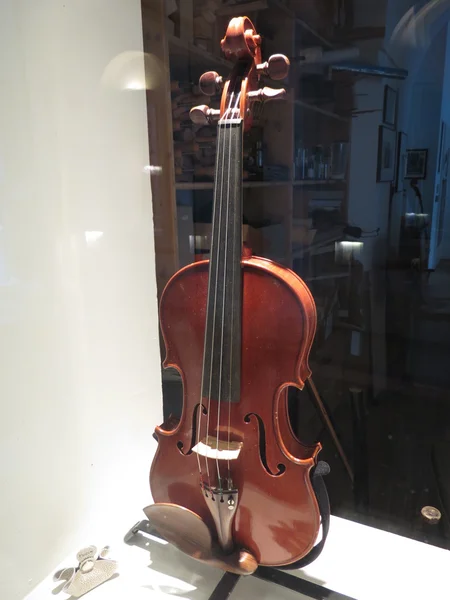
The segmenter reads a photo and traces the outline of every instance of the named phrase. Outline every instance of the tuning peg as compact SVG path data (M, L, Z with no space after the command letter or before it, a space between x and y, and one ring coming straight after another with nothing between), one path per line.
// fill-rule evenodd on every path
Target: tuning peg
M198 105L200 106L193 107L190 111L190 117L193 123L200 125L204 125L208 124L212 121L220 119L220 110L212 109L205 105Z
M283 100L286 95L286 90L283 88L276 89L267 87L265 87L258 90L249 92L248 95L248 99L251 101L258 101L260 102L272 100Z
M287 77L289 71L290 63L289 59L285 56L281 54L274 54L264 63L257 65L257 70L259 73L267 76L274 80L279 80L283 79Z
M200 89L203 94L210 96L214 95L223 88L223 79L216 71L210 71L203 74L200 78L199 83Z

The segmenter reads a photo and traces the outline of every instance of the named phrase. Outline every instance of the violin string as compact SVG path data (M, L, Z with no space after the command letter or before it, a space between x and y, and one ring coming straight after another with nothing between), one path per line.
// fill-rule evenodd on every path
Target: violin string
M207 445L208 443L211 408L211 392L213 371L214 359L214 345L216 317L217 296L218 286L219 262L221 246L220 241L220 235L223 225L222 221L223 203L224 175L224 165L225 143L226 137L225 132L221 137L223 141L221 150L222 154L222 161L220 177L220 188L218 188L219 200L218 206L214 206L215 210L219 210L218 225L218 230L212 239L216 239L217 246L216 267L216 274L214 286L213 318L211 340L211 355L209 385L208 410L206 436ZM221 121L225 122L225 130L227 117L230 108L234 93L230 96L229 104ZM207 457L205 458L206 467L210 490L212 489L211 484L209 466ZM220 470L217 464L218 475L219 479L218 483L220 486ZM220 378L219 380L219 400L220 398ZM219 136L220 132L221 127L219 127ZM211 253L210 260L213 257ZM218 150L219 148L219 140L218 142ZM215 462L218 462L217 457ZM220 400L219 407L220 409Z
M231 322L230 327L231 335L233 335L234 311L235 309L234 304L236 280L236 270L235 257L233 252L232 257L232 270L233 274L232 281L231 316ZM231 414L231 396L228 403L228 424L227 433L228 459L227 463L228 473L228 488L231 489L231 468L229 454L230 450ZM231 392L231 386L233 363L233 344L231 339L230 342L230 369L229 374L230 390ZM232 240L234 245L236 242L235 238L236 236L236 214L233 223L233 236ZM235 156L238 155L239 136L236 136L237 144L236 142ZM229 164L231 164L231 141L230 139L229 152ZM235 107L235 111L239 104L241 93L239 93ZM233 209L236 211L236 201ZM228 201L230 196L228 187ZM227 227L228 225L228 219L227 221Z
M205 380L204 376L205 358L204 356L202 366L202 380L201 395L197 426L197 436L196 443L199 444L201 439L202 422L201 418L203 410L203 400L205 396L204 382ZM209 278L212 278L211 268L212 260L215 250L215 241L216 237L219 233L216 229L216 211L218 211L220 207L213 204L212 225L211 245L210 252ZM209 302L207 299L205 325L204 348L205 353L207 349L209 314ZM203 477L200 456L197 452L197 458L201 483L203 488ZM217 142L217 152L219 152L222 135L222 129L219 125L218 129ZM208 481L209 488L211 489L211 484L208 460L205 456L205 465ZM208 292L212 292L212 286L210 280L208 280ZM210 401L208 403L208 420L209 416ZM208 396L210 396L210 390L209 388Z
M216 466L219 488L223 495L223 490L219 458L218 458L220 426L221 406L222 384L223 350L224 342L226 294L227 263L228 245L228 231L230 200L230 157L228 157L227 172L228 176L227 181L226 208L225 227L224 261L223 276L223 287L221 323L221 340L219 362L218 397L217 419L216 438ZM233 118L234 109L232 105L234 91L230 97L229 105L226 117L226 121L231 121ZM230 123L228 128L225 122L225 138L228 137L228 146L230 150L232 137L231 133L233 125ZM222 157L225 162L225 150ZM239 101L239 94L236 103L236 105Z
M218 207L213 203L212 226L210 256L208 284L208 294L206 306L205 323L204 348L204 354L207 350L207 348L209 313L209 293L211 289L210 282L211 276L212 278L211 269L212 259L214 255L215 246L214 242L216 235L216 221L215 214L218 209ZM201 438L202 420L201 418L203 410L203 400L205 396L204 383L204 377L205 357L204 355L202 365L201 394L198 412L197 429L196 444L199 445ZM200 454L196 452L201 484L203 489L203 475L201 465ZM205 456L205 465L208 481L209 490L211 488L211 484L208 461ZM218 127L217 144L217 153L220 147L221 135L221 126ZM208 402L208 415L207 426L208 426L210 402L210 399ZM210 388L208 395L210 398Z
M228 252L228 233L230 189L230 160L228 157L227 169L228 175L227 182L226 205L225 230L224 251L223 287L221 318L220 322L221 328L221 340L220 345L219 368L218 399L216 438L216 464L219 486L221 493L223 489L221 481L220 465L218 457L220 424L222 385L222 376L223 358L225 309L226 301L227 256ZM228 147L230 150L232 135L231 137L232 126L230 122L229 127L225 123L225 137L228 137ZM231 94L229 108L231 108L231 114L228 112L226 121L233 120L232 95Z

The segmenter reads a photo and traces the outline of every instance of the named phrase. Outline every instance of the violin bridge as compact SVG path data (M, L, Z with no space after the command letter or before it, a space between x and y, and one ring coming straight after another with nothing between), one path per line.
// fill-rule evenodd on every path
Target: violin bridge
M194 446L192 450L200 456L217 460L224 460L229 461L237 459L243 446L243 442L231 442L219 440L212 436L208 436Z

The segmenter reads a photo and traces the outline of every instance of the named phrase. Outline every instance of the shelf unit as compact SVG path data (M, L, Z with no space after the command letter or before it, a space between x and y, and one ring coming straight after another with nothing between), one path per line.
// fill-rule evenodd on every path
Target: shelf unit
M337 114L304 101L299 99L294 100L295 105L300 107L307 111L312 111L320 114L324 116L344 122L349 122L350 119L342 115Z
M324 186L328 188L334 187L337 188L346 184L345 180L331 180L303 179L305 180L271 181L244 181L243 184L244 189L250 188L267 187L280 187L285 186L306 187L311 188ZM213 190L214 182L180 182L175 184L175 188L178 190Z
M172 34L167 34L167 42L168 42L171 59L177 56L186 57L188 54L191 62L200 64L204 67L208 63L211 67L211 69L219 67L232 68L232 63L197 46L193 43L182 39Z
M151 175L155 226L155 242L158 292L159 296L167 281L180 265L180 251L187 246L179 240L180 230L178 220L179 206L193 206L192 228L196 220L199 206L205 211L200 220L212 209L213 180L179 181L177 177L171 104L173 80L196 85L199 75L208 70L216 70L225 77L233 65L220 56L220 40L231 16L218 9L212 38L208 40L209 50L195 43L194 11L202 0L184 0L180 5L180 13L174 16L174 31L168 31L163 0L142 0L145 51L156 56L161 66L161 81L159 87L148 92L149 129L151 164L162 166L162 175ZM295 219L307 219L310 200L332 197L342 197L342 210L345 217L346 180L295 179L293 166L296 143L302 130L302 140L311 145L327 144L336 139L349 139L350 120L341 106L327 104L321 106L305 101L300 84L302 74L300 64L293 60L288 81L282 83L288 92L281 111L278 102L267 103L264 107L261 122L265 164L284 166L290 174L287 180L244 181L244 220L254 227L277 225L283 228L283 253L277 252L276 259L288 266L293 267L293 224ZM263 60L275 53L281 53L294 58L304 45L320 45L328 50L333 45L308 22L308 15L296 13L280 0L267 0L237 5L236 10L252 19L263 38ZM210 103L208 98L200 96L194 104ZM332 24L325 23L323 29L330 31Z

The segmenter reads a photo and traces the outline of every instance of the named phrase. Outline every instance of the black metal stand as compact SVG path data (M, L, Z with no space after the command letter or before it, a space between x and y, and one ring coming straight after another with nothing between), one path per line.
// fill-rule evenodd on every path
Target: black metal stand
M354 473L349 461L340 441L324 402L317 389L311 376L305 383L305 387L313 400L324 425L328 431L330 435L341 460L352 484L354 483Z
M314 600L355 600L355 599L328 589L320 585L292 575L278 569L266 567L259 567L251 576L280 586L301 594ZM223 576L210 596L208 600L228 600L241 577L240 575L227 572ZM142 533L162 538L156 531L152 529L151 524L148 520L144 520L135 524L126 535L124 540L127 544L136 545L146 548L147 547L138 543L138 536Z
M362 389L357 387L351 387L349 390L353 429L355 477L354 484L354 495L356 510L365 512L369 506L369 479L367 435L366 412L366 408L364 394Z

